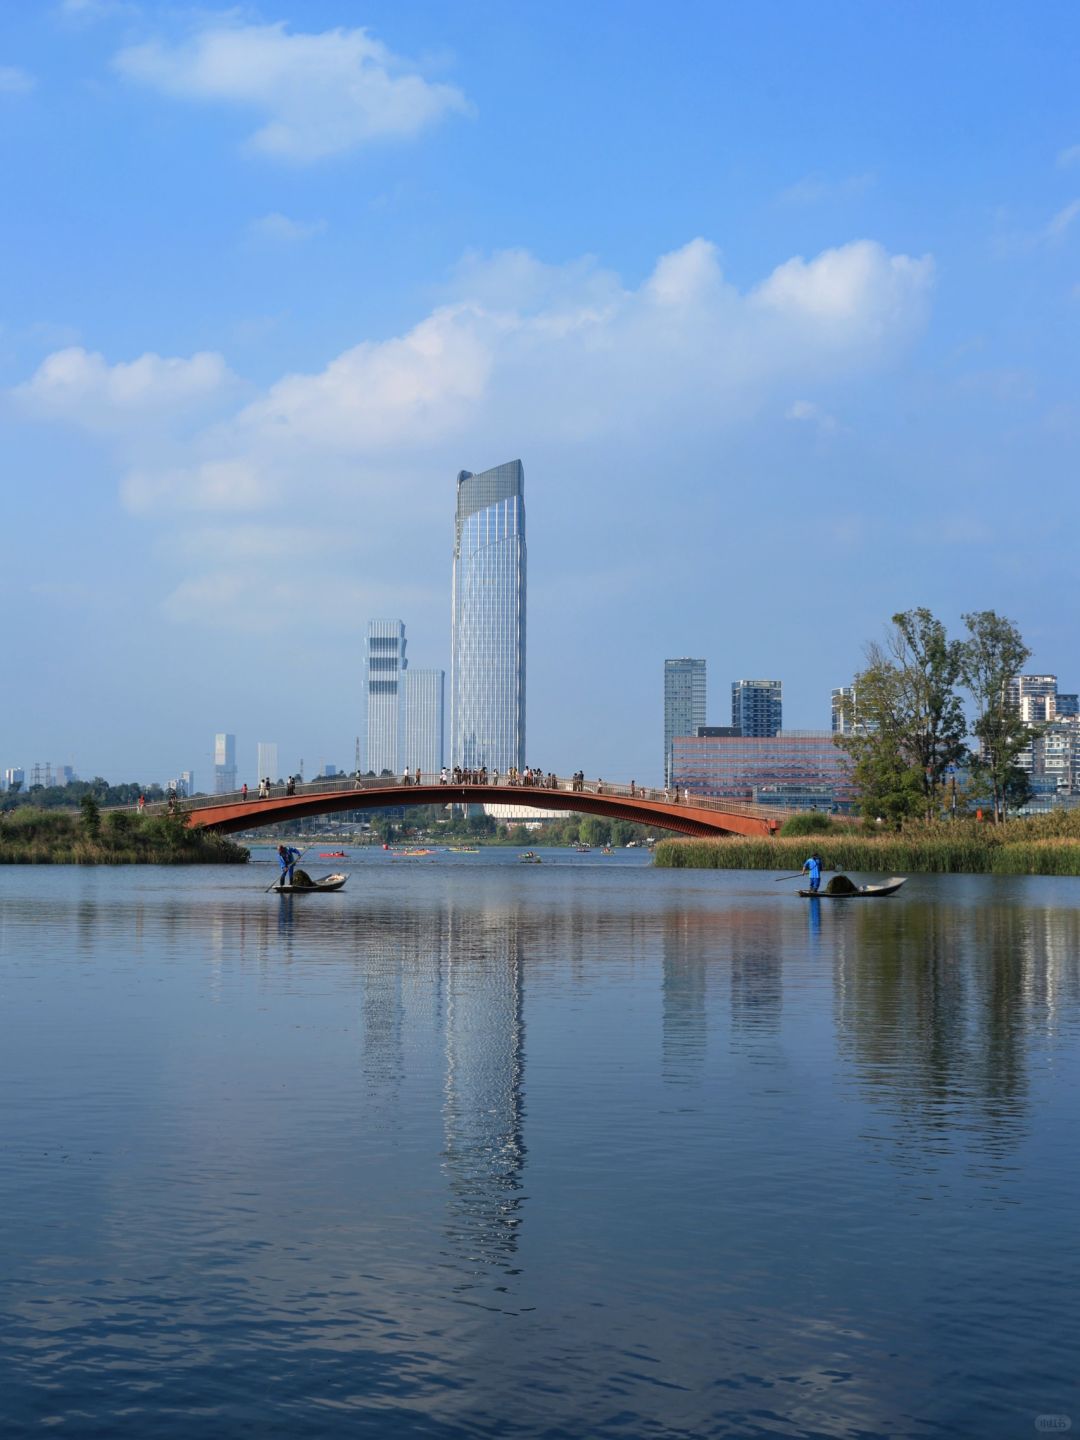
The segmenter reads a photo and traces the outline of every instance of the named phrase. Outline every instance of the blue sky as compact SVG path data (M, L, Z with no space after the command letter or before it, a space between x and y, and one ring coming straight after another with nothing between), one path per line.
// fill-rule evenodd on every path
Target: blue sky
M350 763L359 722L361 634L368 616L403 617L413 664L447 666L454 475L520 456L525 464L529 535L528 758L542 768L654 780L662 768L661 661L670 654L708 657L710 720L725 722L731 678L781 677L791 727L827 726L829 689L848 680L892 611L926 604L956 629L962 611L994 607L1020 624L1039 667L1080 689L1074 596L1080 306L1080 11L1066 4L362 4L336 0L219 9L88 0L32 5L0 5L0 441L6 545L0 580L6 615L0 766L50 760L114 778L163 779L189 766L205 778L213 731L233 729L250 779L258 738L278 741L283 768Z

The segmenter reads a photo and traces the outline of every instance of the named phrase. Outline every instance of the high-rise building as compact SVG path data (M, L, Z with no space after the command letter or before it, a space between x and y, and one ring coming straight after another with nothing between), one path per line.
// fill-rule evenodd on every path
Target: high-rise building
M217 733L215 737L214 760L215 794L231 793L237 789L236 741L235 735L227 733Z
M4 774L4 789L9 791L15 788L25 788L26 773L24 768L16 766L5 769Z
M526 551L523 465L517 459L476 475L465 470L458 474L453 569L451 703L451 762L465 767L504 771L525 765L526 628Z
M1080 717L1080 694L1059 692L1056 694L1055 713L1058 718L1071 718Z
M437 775L444 762L444 703L445 671L433 669L410 669L405 672L403 693L402 756L405 765L426 775Z
M257 745L257 775L259 780L268 779L272 781L280 778L277 742L259 741Z
M664 660L664 784L669 786L672 776L672 744L675 736L694 735L699 727L706 724L706 663L704 659L683 657Z
M834 688L831 692L831 729L834 734L850 734L855 732L858 722L857 717L856 690L854 685Z
M402 620L370 620L367 625L365 663L365 744L366 770L379 775L386 771L396 776L407 759L399 764L401 739L401 680L407 666L405 628Z
M738 728L744 737L771 737L777 735L782 727L782 682L778 680L739 680L732 683L732 726Z
M1007 693L1009 702L1019 714L1021 719L1028 724L1046 723L1056 717L1057 677L1053 675L1017 675L1009 683Z

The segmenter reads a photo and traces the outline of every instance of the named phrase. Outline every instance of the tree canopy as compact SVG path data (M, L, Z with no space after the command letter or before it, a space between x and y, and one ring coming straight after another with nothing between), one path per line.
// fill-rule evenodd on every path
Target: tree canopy
M836 743L851 756L861 813L899 825L907 817L934 817L954 790L957 767L969 768L977 793L981 786L993 803L995 818L1003 818L1008 804L1021 804L1027 793L1027 780L1016 759L1032 739L1032 727L1024 723L1010 697L1010 684L1030 655L1015 625L992 611L965 614L966 639L950 639L943 624L925 606L894 614L884 642L867 646L865 668L856 675L845 713L845 728ZM961 691L969 695L976 714L969 727ZM977 743L973 752L968 745L969 732Z

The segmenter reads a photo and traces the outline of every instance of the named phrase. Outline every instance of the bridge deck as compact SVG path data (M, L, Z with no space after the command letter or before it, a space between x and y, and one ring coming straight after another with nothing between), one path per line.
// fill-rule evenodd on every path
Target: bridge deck
M646 824L693 836L735 834L766 837L774 834L789 811L755 804L600 781L575 782L559 778L554 786L510 784L441 784L436 776L408 785L386 778L357 780L345 777L341 779L297 784L290 795L284 785L273 785L267 798L250 791L246 802L241 794L199 797L179 802L191 825L228 832L250 829L284 820L344 811L420 805L493 804L594 814Z

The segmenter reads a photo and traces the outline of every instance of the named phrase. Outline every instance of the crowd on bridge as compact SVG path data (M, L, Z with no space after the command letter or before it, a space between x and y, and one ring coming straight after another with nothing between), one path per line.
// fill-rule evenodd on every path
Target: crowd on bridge
M487 767L464 767L456 765L451 769L443 765L438 777L438 784L523 787L559 789L559 779L553 772L544 773L539 768L527 767L523 769L512 767L502 774L496 767L489 772ZM401 782L404 786L425 784L425 777L419 769L412 771L406 766ZM430 783L435 783L435 778L432 774Z
M566 788L575 793L607 794L677 804L690 802L689 791L670 786L660 790L637 785L633 779L627 785L608 785L601 779L587 783L583 770L576 770L565 785L554 772L544 772L536 767L511 767L505 772L483 766L476 768L456 765L451 768L443 766L437 776L434 772L425 775L420 768L405 767L400 779L388 772L378 777L356 771L350 780L355 789L388 787L399 784L405 786L438 785L536 788L555 790ZM274 782L267 776L259 780L257 793L260 800L296 796L298 783L304 785L302 777L291 775L286 780ZM168 797L169 809L175 810L179 797L170 786ZM351 783L348 775L334 777L334 784ZM242 800L247 801L249 793L246 782L239 793ZM319 781L308 782L307 791L319 785ZM145 802L140 798L140 813Z

